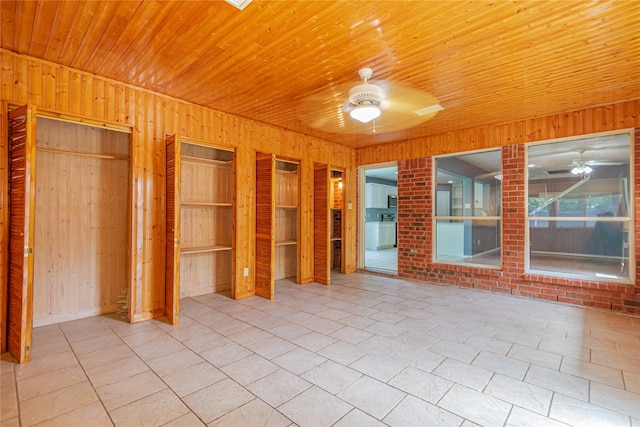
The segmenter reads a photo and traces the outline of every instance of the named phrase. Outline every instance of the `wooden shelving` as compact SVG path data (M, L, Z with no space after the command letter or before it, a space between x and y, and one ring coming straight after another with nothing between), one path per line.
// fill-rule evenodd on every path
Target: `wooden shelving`
M275 280L288 277L297 277L298 269L297 261L298 253L298 216L299 194L299 176L297 163L277 160L275 166L275 222L274 226L275 238L275 267L274 276Z
M174 197L178 201L179 221L173 228L178 230L179 236L174 236L175 243L179 248L179 259L176 265L179 271L176 281L179 283L179 298L215 292L226 292L231 290L233 282L233 236L234 192L235 188L233 152L199 143L188 141L182 141L177 151L180 155L176 161L180 164L175 168L179 173L179 194Z
M294 162L277 160L274 154L256 153L256 215L255 250L256 254L255 267L255 294L265 298L273 299L275 294L275 280L291 277L298 281L298 274L299 184L298 164Z
M327 164L317 164L314 168L314 282L330 285L331 269L342 270L343 201L342 184L342 172L337 170L330 170Z
M224 251L228 251L232 250L232 246L203 246L199 247L181 248L181 255L197 253L211 252Z

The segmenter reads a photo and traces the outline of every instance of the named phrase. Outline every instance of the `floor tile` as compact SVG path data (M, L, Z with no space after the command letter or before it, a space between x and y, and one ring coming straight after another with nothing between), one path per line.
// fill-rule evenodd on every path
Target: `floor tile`
M590 389L590 402L596 405L598 405L635 418L640 418L640 394L626 391L595 382L592 382Z
M210 426L223 427L238 427L242 426L261 427L286 427L291 425L291 421L282 414L270 406L258 399L254 399L238 408L215 420Z
M431 372L445 360L445 357L431 352L421 347L409 345L406 345L391 353L390 357L395 360L405 364L406 365L414 367L426 372Z
M78 355L77 358L80 362L83 368L86 370L94 368L125 359L136 355L128 346L122 343L117 345L87 353Z
M67 367L47 372L37 376L31 376L18 383L18 393L21 400L25 400L79 383L87 380L87 376L78 363Z
M224 373L242 385L246 385L266 376L274 371L278 370L278 366L266 359L256 354L252 355L236 361L220 368Z
M31 360L27 363L15 365L15 377L18 381L37 376L56 370L76 365L78 361L72 351L64 351L66 352L57 353L52 355Z
M229 335L228 338L241 345L247 347L258 342L273 336L273 335L268 332L255 328L247 328Z
M543 415L547 414L549 409L553 393L552 391L505 376L497 374L491 380L483 392L515 405Z
M283 368L297 375L299 375L318 365L326 360L325 358L307 350L299 347L273 359L272 361Z
M20 402L21 419L23 427L30 426L46 420L50 419L82 407L98 400L96 394L88 381L84 381L62 389L60 389Z
M491 371L463 363L453 359L445 359L432 373L439 376L454 382L461 384L478 391L483 390L490 380L493 375Z
M274 407L278 407L292 398L306 390L312 386L312 384L297 376L283 369L279 369L267 375L248 385L247 389L265 402Z
M366 376L365 375L348 386L336 396L380 420L382 420L407 394L382 382Z
M637 374L629 372L623 372L624 381L626 390L640 395L640 374Z
M155 373L151 371L147 371L117 382L95 389L107 410L111 410L125 405L134 401L150 395L167 388L166 384L160 380Z
M226 379L221 381L184 397L183 400L196 415L206 423L210 423L216 419L254 399L256 397L231 379Z
M400 373L390 380L389 384L403 391L433 404L437 403L453 385L453 382L443 378L420 370L412 367L407 367Z
M188 366L183 369L164 376L162 379L179 397L183 397L196 391L227 378L227 376L218 369L205 361L194 365Z
M441 339L429 348L431 352L466 363L471 363L477 356L480 352L479 348L469 345L443 339Z
M18 366L7 353L0 358L0 425L25 425L81 425L142 424L141 417L155 425L186 426L307 426L448 425L467 427L581 426L587 420L609 425L640 426L640 317L448 286L435 286L395 278L357 273L346 275L332 272L332 286L310 283L301 287L289 279L278 281L275 301L256 297L234 300L225 295L208 294L182 300L180 325L171 325L163 318L129 325L116 315L97 316L33 329L32 362Z
M388 425L381 422L373 417L358 409L356 407L331 427L383 427Z
M550 418L575 426L601 425L606 426L626 426L630 424L630 417L589 403L584 401L556 393L553 398L549 414Z
M188 348L184 348L175 352L171 353L146 361L146 364L157 374L162 377L198 363L202 362L204 359Z
M272 336L248 346L249 349L259 355L269 360L281 355L296 348L297 346L291 342L277 336Z
M132 356L124 359L98 366L94 368L86 370L86 373L94 388L97 388L105 386L109 384L121 381L133 376L149 370L149 368L138 356Z
M442 409L432 404L423 401L413 396L407 396L392 412L383 419L384 423L393 427L408 427L413 426L417 427L430 426L460 426L463 420L458 416Z
M202 351L199 354L206 360L215 366L220 368L241 359L249 356L253 354L253 352L246 348L234 342L230 342L221 346Z
M291 342L310 351L315 352L337 341L336 339L320 333L314 331L309 332L292 339Z
M473 360L472 365L476 366L520 380L523 379L529 367L528 363L519 360L485 351L483 351Z
M53 427L58 426L80 426L103 427L110 427L114 425L107 412L101 403L97 401L57 416L37 424L38 427L42 427L49 426Z
M567 427L567 424L547 418L547 417L534 412L529 411L520 407L514 406L505 424L505 427Z
M183 402L168 388L118 408L111 412L111 416L115 425L125 427L129 426L134 427L146 425L153 426L159 426L175 419L189 412L189 410Z
M347 403L331 394L317 387L313 386L279 407L278 410L295 423L300 426L314 426L323 427L332 425L346 415L353 407Z
M162 425L161 427L204 427L205 425L193 412L189 412L182 416L168 422Z
M569 374L587 379L603 384L620 389L624 389L624 384L621 370L611 368L604 366L591 363L583 360L570 358L571 357L563 357L560 371Z
M501 400L483 393L476 391L462 385L455 384L445 395L438 404L438 406L469 420L483 426L498 426L503 425L511 409L511 405Z
M552 391L576 398L584 401L588 401L589 384L588 380L561 372L535 366L531 366L525 378L525 382L527 382Z
M332 394L336 394L361 377L362 373L330 360L328 360L301 375L301 377Z
M371 377L379 380L383 382L387 382L407 366L390 358L375 354L367 354L349 365L349 367L365 374Z
M344 365L348 365L365 355L367 351L358 346L353 345L342 341L338 341L318 351L318 354L327 358L335 361Z
M535 365L555 370L559 369L561 364L562 356L560 355L524 346L515 343L507 355L512 358L520 360Z

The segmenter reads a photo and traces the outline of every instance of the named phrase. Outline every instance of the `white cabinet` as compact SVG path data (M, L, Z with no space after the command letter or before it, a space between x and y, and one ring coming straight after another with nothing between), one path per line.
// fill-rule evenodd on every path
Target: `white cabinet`
M397 187L382 184L374 183L366 183L365 188L365 208L388 208L388 195L397 195Z
M365 226L365 246L367 250L376 250L394 247L396 240L396 222L367 222Z

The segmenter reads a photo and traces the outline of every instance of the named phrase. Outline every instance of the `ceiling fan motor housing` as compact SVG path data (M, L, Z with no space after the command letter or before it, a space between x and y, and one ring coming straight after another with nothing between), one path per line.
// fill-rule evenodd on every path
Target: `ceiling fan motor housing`
M352 104L359 105L374 105L379 106L384 98L383 95L382 90L379 86L371 84L361 84L357 85L350 89L349 94L349 100Z

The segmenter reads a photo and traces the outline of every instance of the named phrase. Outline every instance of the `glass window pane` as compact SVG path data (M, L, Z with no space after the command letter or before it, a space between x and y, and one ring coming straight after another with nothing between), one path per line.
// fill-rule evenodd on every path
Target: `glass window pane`
M599 278L612 278L627 279L629 275L629 237L627 221L597 221L594 227L585 227L578 229L564 221L551 221L557 227L545 228L530 226L530 269Z
M436 171L435 218L449 217L445 219L437 219L435 229L436 239L434 251L434 260L441 262L460 262L494 266L501 266L500 224L501 206L501 181L502 177L501 164L501 150L492 150L437 158L435 163Z
M460 262L494 266L501 266L501 239L500 232L501 228L499 220L439 220L436 223L436 261L445 262Z
M632 228L630 216L631 173L629 161L630 157L630 134L616 134L528 146L528 183L529 265L530 269L571 275L604 278L629 278L629 232Z

